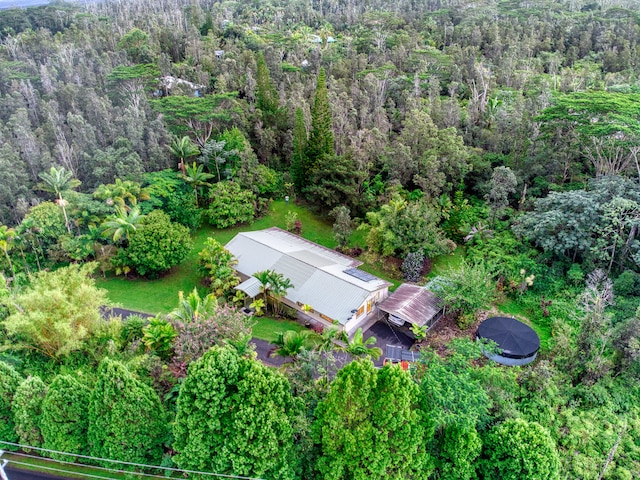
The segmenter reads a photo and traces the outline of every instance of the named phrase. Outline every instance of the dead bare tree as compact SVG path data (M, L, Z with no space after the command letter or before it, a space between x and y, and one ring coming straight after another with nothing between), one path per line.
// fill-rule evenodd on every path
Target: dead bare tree
M596 177L611 175L619 175L628 170L635 157L637 165L637 155L640 148L636 146L630 147L621 143L619 139L614 137L591 137L592 145L585 147L584 152L591 162L595 169Z

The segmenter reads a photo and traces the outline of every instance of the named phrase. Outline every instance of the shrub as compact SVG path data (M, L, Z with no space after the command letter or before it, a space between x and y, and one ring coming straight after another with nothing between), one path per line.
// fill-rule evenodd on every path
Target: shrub
M152 388L135 379L126 367L120 363L106 358L101 363L98 370L98 377L89 402L89 424L87 436L92 456L136 463L151 464L158 464L162 457L162 444L165 439L166 427L164 411L157 395ZM113 466L107 462L104 462L105 466Z
M14 415L11 408L15 393L19 386L22 379L15 369L4 362L0 361L0 440L17 443L18 437L15 431ZM2 447L11 450L14 449L7 445L2 445Z
M134 268L141 275L148 275L155 276L167 270L183 261L190 251L193 245L188 228L182 225L171 222L167 214L161 211L156 210L147 215L142 226L131 235L129 246L126 251L129 265Z
M234 268L237 264L237 260L233 256L226 248L215 239L210 237L206 241L202 250L198 255L197 267L200 274L207 278L211 289L217 297L221 297L232 291L233 287L239 284L240 280Z
M121 333L121 338L125 345L141 339L144 335L143 328L149 323L148 320L138 315L129 315L123 322Z
M213 185L210 191L210 203L209 207L206 211L206 215L211 225L217 228L227 228L240 223L248 223L254 220L255 214L255 207L256 197L251 191L242 189L236 182L223 181Z
M46 386L39 377L32 377L30 376L19 385L16 391L13 399L12 410L15 422L15 426L16 432L19 438L19 443L36 447L41 447L43 442L42 438L41 425L42 406L46 393Z
M424 253L417 251L419 252L411 252L407 254L402 264L401 269L403 273L403 277L405 281L411 282L415 282L419 281L423 269L424 261Z
M168 357L172 348L172 343L177 334L177 333L173 325L163 318L155 317L150 320L150 323L143 328L143 342L147 348L147 349L152 351L162 358Z
M60 375L55 377L48 389L42 405L42 416L41 427L44 449L81 454L88 454L87 432L88 426L88 413L90 390L83 384L70 375ZM66 461L73 461L72 457L65 455L58 455L50 453L49 457Z
M174 343L174 355L172 361L172 368L176 375L183 377L187 372L188 365L198 359L210 348L215 345L223 345L225 341L237 341L251 334L251 329L254 323L253 319L234 308L225 305L217 307L213 313L205 317L197 317L190 323L175 322L175 327L178 333Z

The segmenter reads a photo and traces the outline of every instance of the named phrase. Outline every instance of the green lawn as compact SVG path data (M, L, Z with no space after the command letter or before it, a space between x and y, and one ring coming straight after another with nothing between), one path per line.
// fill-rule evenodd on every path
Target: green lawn
M302 236L310 240L330 248L335 246L331 224L324 221L305 208L281 200L272 202L269 214L250 224L222 230L218 230L206 224L194 234L194 246L188 257L182 263L160 278L155 280L141 279L130 280L123 277L111 276L97 279L98 286L107 290L109 299L114 303L125 308L153 314L170 312L176 305L179 291L190 292L195 287L202 288L201 294L206 293L204 288L200 287L200 278L196 269L197 255L202 249L206 239L211 236L223 244L227 244L238 232L258 230L276 226L284 229L286 225L286 216L289 211L295 211L302 224Z
M151 314L167 314L177 306L179 290L187 293L198 287L202 296L207 291L200 283L200 278L196 269L198 254L202 249L207 238L211 236L223 244L227 243L239 232L258 230L275 226L286 229L286 216L289 211L295 211L302 224L302 237L330 248L336 247L333 237L332 225L306 208L280 200L272 202L269 214L250 224L219 230L207 225L200 228L193 236L194 246L187 258L159 279L126 279L122 277L111 276L96 279L98 286L107 290L109 299L118 306ZM285 330L300 330L304 328L296 322L262 317L254 328L253 335L258 338L271 341L276 338L274 333ZM362 269L385 278L385 274L374 266L362 265ZM395 281L396 286L400 283Z
M283 332L287 330L291 330L300 331L305 329L305 327L294 321L290 320L278 319L267 317L257 317L258 323L253 328L252 333L254 337L271 342L275 341L277 332Z
M431 278L445 273L448 269L460 266L465 255L465 246L458 246L452 254L435 257L432 261L432 270L428 277Z

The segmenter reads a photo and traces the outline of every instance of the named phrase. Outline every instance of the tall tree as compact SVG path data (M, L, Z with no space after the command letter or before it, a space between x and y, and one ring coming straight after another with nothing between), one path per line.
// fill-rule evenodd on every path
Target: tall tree
M288 381L279 373L265 366L257 360L239 356L232 348L215 347L191 365L180 392L174 431L175 440L173 446L178 453L174 459L181 468L203 470L219 473L267 478L293 479L297 461L292 418L297 408L291 393Z
M15 277L15 271L9 252L13 246L13 242L17 235L16 231L12 228L9 228L5 225L0 225L0 248L3 252L7 261L9 267L12 273L13 277Z
M331 112L326 81L326 75L325 70L321 68L318 75L316 90L312 112L312 124L306 151L306 155L308 159L309 168L315 167L317 163L321 161L323 156L331 156L335 154L335 146Z
M308 144L307 132L304 120L304 115L301 108L296 108L293 135L293 147L290 171L291 175L296 191L301 192L307 183L307 177L309 169L309 164L307 156L307 142Z
M375 368L369 359L351 362L339 371L325 399L316 408L316 420L313 426L313 436L320 450L317 468L322 478L351 480L360 479L390 479L399 480L409 478L424 479L429 478L433 468L431 459L426 447L431 433L418 408L418 388L407 373L396 366L388 366L379 371Z
M105 358L98 368L96 383L89 402L89 425L87 434L91 455L100 458L146 464L158 464L162 456L162 447L167 431L164 411L156 392L150 387L134 378L127 368L119 362ZM114 466L108 462L101 462L108 466Z
M0 440L8 442L16 443L18 439L15 429L15 425L14 416L12 410L12 403L17 389L22 381L22 378L12 366L0 360ZM14 447L0 443L3 449L14 450Z
M66 210L67 201L63 199L63 194L78 187L81 183L78 179L74 178L72 172L68 171L63 167L57 168L52 166L48 172L42 172L38 175L43 182L38 185L41 190L53 193L57 196L57 202L61 207L64 214L66 227L69 233L71 233L70 225Z
M203 187L211 186L211 183L207 182L214 176L204 171L204 164L197 165L195 161L193 164L185 166L184 173L180 174L181 178L194 189L195 201L196 207L198 204L198 191L201 191Z
M485 438L483 450L484 459L480 467L484 478L488 480L517 480L525 478L533 480L555 480L561 478L560 463L555 442L548 431L537 422L530 422L520 419L509 419L504 422L492 428Z
M169 124L173 133L177 135L184 136L187 132L192 135L199 147L203 148L211 136L215 128L227 123L231 120L231 114L236 112L235 101L236 94L210 94L202 97L192 97L176 95L168 96L152 101L155 108L163 114L165 119Z
M489 183L490 191L485 197L491 206L492 214L492 228L494 228L496 216L509 205L509 195L514 193L517 185L517 179L515 175L509 167L501 166L494 168L492 177Z
M69 375L58 375L52 380L42 404L42 419L41 428L43 439L43 447L49 450L85 455L89 454L87 437L90 391L88 387ZM46 454L51 457L66 461L72 461L72 457L50 453Z
M274 117L278 112L279 108L279 101L278 94L271 79L268 67L265 61L263 53L259 52L257 59L256 94L257 107L262 111L263 119L266 124L271 124Z
M14 395L12 406L12 410L16 426L16 432L19 438L19 443L26 445L37 447L41 447L43 442L41 429L42 419L42 406L47 390L46 386L42 380L36 376L30 376L21 382Z

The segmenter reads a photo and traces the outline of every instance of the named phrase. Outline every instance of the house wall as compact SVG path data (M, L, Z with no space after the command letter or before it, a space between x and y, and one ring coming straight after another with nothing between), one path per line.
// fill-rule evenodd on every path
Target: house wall
M344 326L344 329L349 336L365 323L365 321L370 314L375 313L377 304L389 296L388 287L385 287L372 293L367 297L363 303L356 308L356 312L354 314Z

